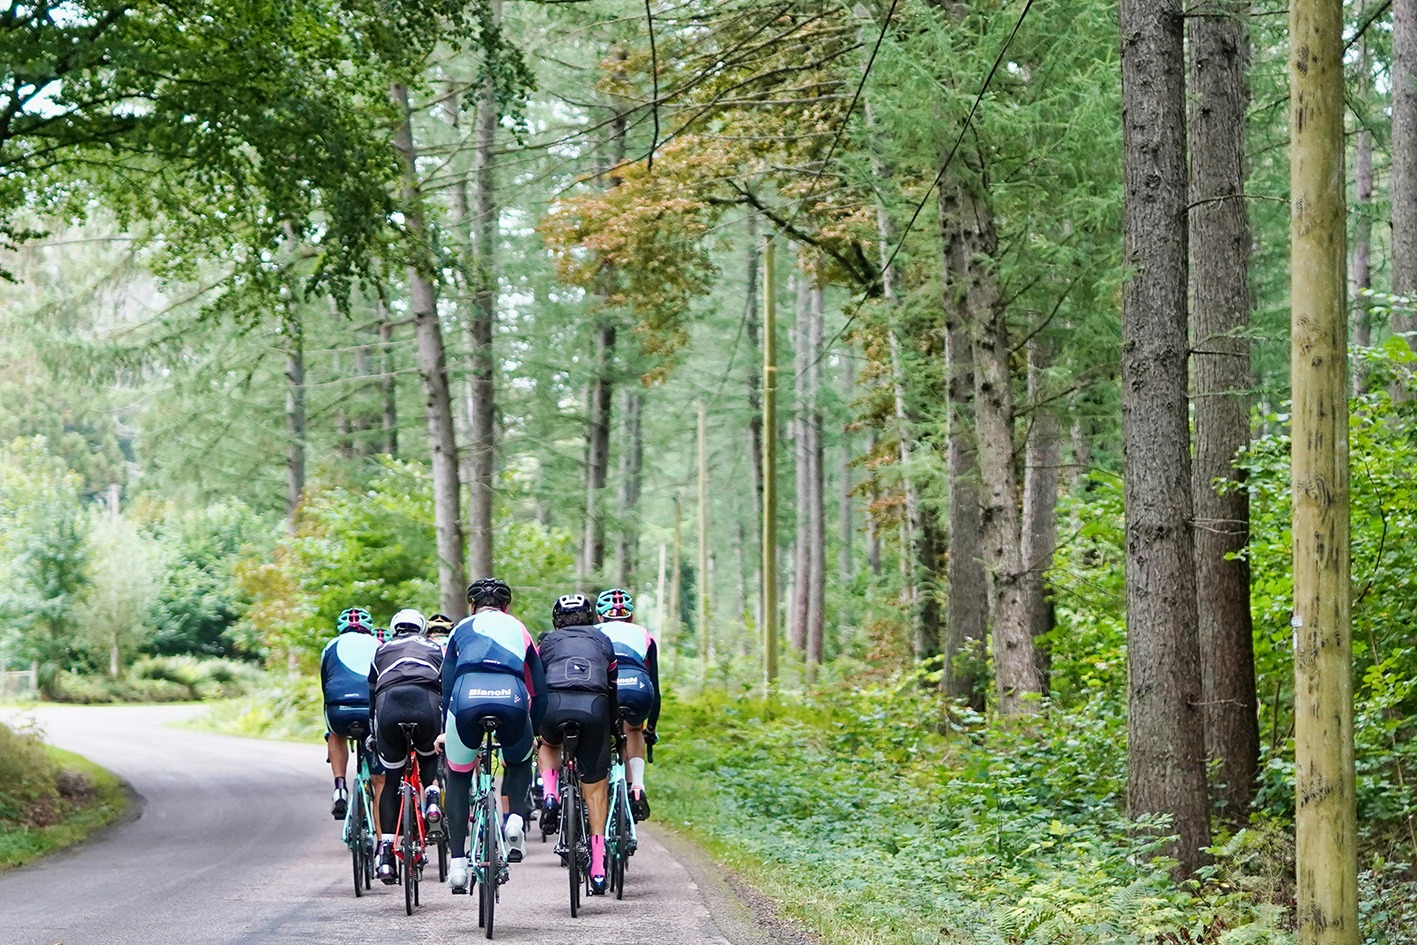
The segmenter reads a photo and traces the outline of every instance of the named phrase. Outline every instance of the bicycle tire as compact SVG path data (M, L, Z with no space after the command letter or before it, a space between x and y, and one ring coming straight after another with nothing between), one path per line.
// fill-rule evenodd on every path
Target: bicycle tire
M449 843L446 832L437 839L438 871L439 883L446 882L450 866L450 856Z
M411 831L416 829L414 802L411 792L402 786L403 800L401 843L402 862L401 868L405 897L406 914L412 916L415 904L415 872L414 868L415 852Z
M354 891L357 899L363 895L364 865L363 808L356 788L355 796L350 799L352 806L350 811L347 835L351 853Z
M484 796L484 819L487 825L486 870L485 874L486 878L482 891L482 901L485 905L485 924L486 936L489 940L493 938L495 909L500 890L501 850L499 823L499 807L496 794L490 790Z
M561 815L567 858L571 912L573 918L577 917L580 904L580 877L579 832L580 820L578 806L579 796L578 787L570 783L570 778L566 777L562 785L562 794L563 802Z
M615 826L614 846L610 866L610 882L614 889L617 900L623 900L626 872L628 864L628 852L630 823L628 819L631 815L629 810L628 795L624 782L620 781L617 787L611 818Z

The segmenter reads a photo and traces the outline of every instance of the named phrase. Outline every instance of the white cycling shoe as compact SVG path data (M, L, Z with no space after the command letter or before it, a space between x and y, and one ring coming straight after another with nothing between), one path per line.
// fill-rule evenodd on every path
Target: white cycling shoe
M526 852L525 825L522 816L512 813L507 819L504 830L508 846L508 854L507 859L509 863L518 863L524 859Z
M467 857L455 857L450 860L447 882L453 894L466 894L469 881L469 861Z

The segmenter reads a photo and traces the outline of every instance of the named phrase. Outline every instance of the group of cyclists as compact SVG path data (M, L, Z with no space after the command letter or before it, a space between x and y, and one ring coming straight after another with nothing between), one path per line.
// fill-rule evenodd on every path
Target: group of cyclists
M577 592L558 596L551 609L551 630L535 640L522 622L510 614L513 593L506 581L490 576L475 581L466 590L471 614L456 623L442 613L426 618L416 609L402 609L390 620L386 637L365 608L351 607L338 615L335 635L322 652L321 671L327 744L334 781L332 815L344 819L350 799L346 779L349 738L368 733L378 844L374 874L387 884L397 882L392 830L398 819L399 789L410 754L417 759L427 830L432 837L446 833L451 855L447 882L454 893L466 893L469 880L468 840L470 794L485 717L494 717L503 770L500 801L509 863L524 858L535 762L541 778L541 830L553 832L560 812L559 772L564 729L570 724L580 731L575 755L589 820L591 892L602 895L606 889L606 828L612 739L621 731L633 819L646 820L651 813L645 785L646 748L654 743L660 707L657 644L649 630L634 621L634 597L621 587L605 590L594 598ZM442 790L437 782L438 753L444 757Z

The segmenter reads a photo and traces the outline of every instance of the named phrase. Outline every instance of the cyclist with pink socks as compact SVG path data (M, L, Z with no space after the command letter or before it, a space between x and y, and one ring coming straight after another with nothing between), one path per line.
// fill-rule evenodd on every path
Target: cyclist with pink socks
M610 769L610 741L617 712L616 657L608 638L595 627L595 604L584 594L568 594L556 599L552 613L553 630L540 640L540 655L546 673L547 696L545 714L539 729L543 741L538 758L544 787L545 815L554 818L560 813L558 776L565 725L572 724L579 728L576 756L589 822L591 861L589 873L592 893L599 895L606 891L605 831L608 809L608 777Z

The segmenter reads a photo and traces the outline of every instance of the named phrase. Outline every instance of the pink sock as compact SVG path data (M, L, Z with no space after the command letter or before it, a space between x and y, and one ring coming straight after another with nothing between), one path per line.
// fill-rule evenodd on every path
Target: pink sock
M603 835L591 835L591 868L590 873L593 878L600 878L605 876L605 839Z
M543 793L545 797L553 799L559 799L558 784L558 773L553 769L543 773Z

